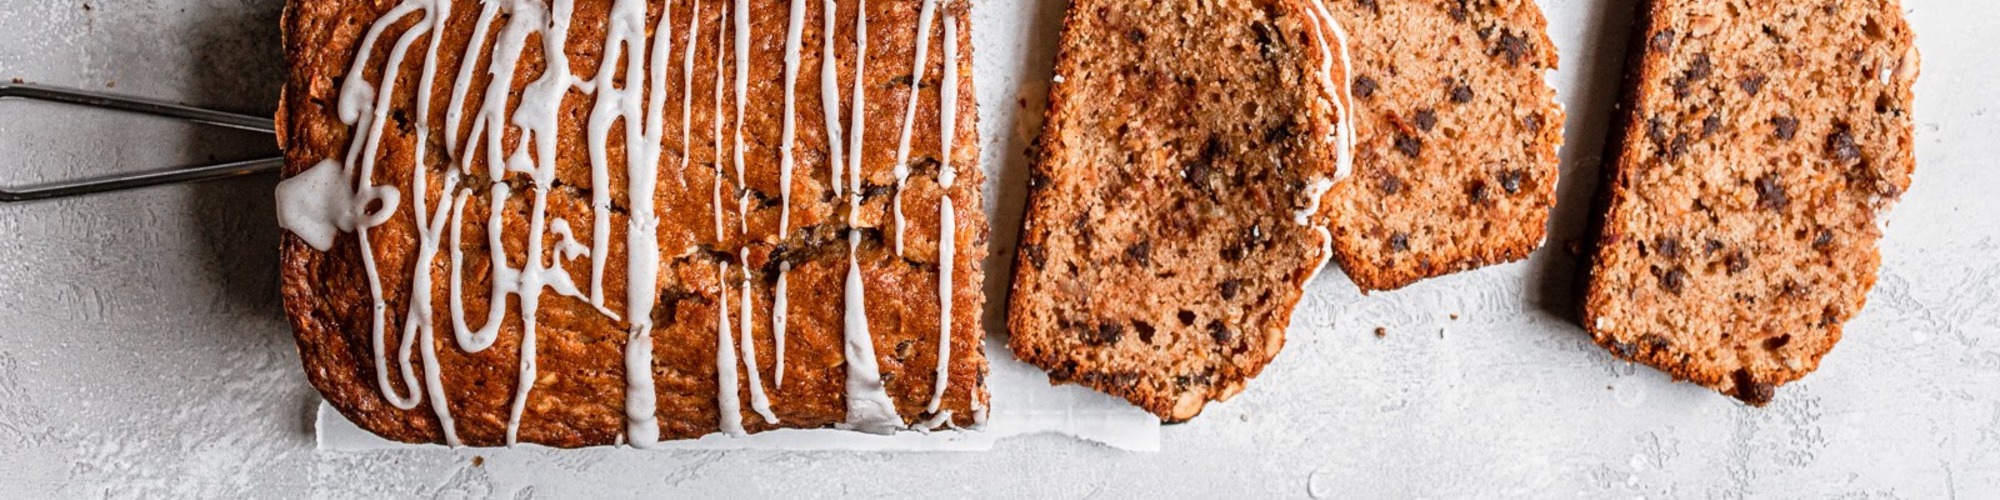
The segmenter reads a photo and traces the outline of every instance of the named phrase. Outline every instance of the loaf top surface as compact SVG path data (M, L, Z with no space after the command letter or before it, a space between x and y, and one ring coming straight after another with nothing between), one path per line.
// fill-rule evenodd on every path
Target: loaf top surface
M1603 213L1586 296L1584 324L1598 342L1622 358L1636 360L1759 406L1770 401L1777 387L1810 373L1841 337L1843 324L1861 309L1876 277L1882 212L1906 190L1913 167L1912 89L1919 67L1912 34L1896 0L1856 0L1836 2L1756 2L1725 0L1654 0L1642 11L1643 27L1635 36L1622 131L1609 154Z
M564 447L652 441L788 427L843 427L872 432L980 423L987 399L979 317L986 238L971 73L970 27L964 2L891 1L841 2L829 13L822 2L615 1L446 3L349 0L290 3L284 19L290 75L279 119L288 179L279 187L280 215L290 232L282 245L282 289L309 379L335 408L366 430L400 441L485 445L531 442Z

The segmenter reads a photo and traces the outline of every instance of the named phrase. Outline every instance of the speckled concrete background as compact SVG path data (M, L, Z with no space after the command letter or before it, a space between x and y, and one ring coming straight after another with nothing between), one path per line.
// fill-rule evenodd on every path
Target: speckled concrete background
M1904 0L1926 57L1917 110L1920 165L1916 182L1889 224L1883 279L1845 341L1813 376L1783 390L1771 408L1758 411L1609 358L1565 320L1573 261L1554 247L1526 262L1435 280L1398 292L1362 297L1336 273L1313 284L1287 350L1250 391L1189 424L1168 427L1162 453L1130 454L1050 436L1012 440L985 454L907 454L458 450L342 453L315 451L309 425L316 398L301 374L276 298L272 179L225 182L0 208L0 497L317 496L505 497L678 495L1033 496L1445 496L1988 497L2000 495L2000 196L2000 118L2000 55L2000 2ZM246 112L270 112L280 77L276 0L8 0L0 10L0 77L128 93ZM269 148L266 138L13 102L0 104L0 180L15 184L67 175L257 155ZM1018 199L1024 191L1020 151L1037 128L1060 0L983 0L976 8L979 83L995 199ZM1572 113L1555 247L1580 233L1633 2L1622 0L1544 0L1565 67L1553 79ZM996 254L1007 255L1018 203L996 207Z

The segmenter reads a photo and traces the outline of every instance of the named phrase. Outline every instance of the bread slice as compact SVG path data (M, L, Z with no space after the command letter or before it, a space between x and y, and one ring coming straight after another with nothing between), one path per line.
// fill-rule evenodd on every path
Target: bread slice
M977 424L987 401L979 268L986 245L966 2L921 0L458 2L332 0L291 3L284 18L289 77L279 123L289 167L278 196L287 222L281 286L307 377L333 407L363 428L396 441L488 445L528 442L563 447L653 442L712 434L839 426L871 431Z
M1604 206L1584 304L1584 325L1596 341L1621 358L1641 362L1755 405L1771 402L1776 387L1807 375L1840 338L1843 323L1859 311L1877 275L1881 212L1906 189L1914 165L1911 86L1918 74L1918 56L1897 0L1853 0L1837 2L1761 2L1745 0L1653 0L1643 10L1628 69L1628 92L1601 191Z
M1337 114L1343 69L1338 59L1338 41L1312 3L1299 0L1079 0L1071 5L1064 23L1046 123L1031 170L1026 220L1018 251L1008 319L1014 354L1049 371L1052 381L1078 383L1125 398L1169 421L1195 417L1208 401L1232 397L1277 354L1304 283L1325 262L1325 217L1314 207L1337 172Z
M1432 1L1428 0L1327 0L1326 4L1348 32L1354 73L1356 145L1354 178L1335 187L1325 204L1334 221L1334 258L1363 291L1401 288L1421 279L1524 258L1541 245L1554 199L1564 115L1543 77L1558 65L1557 49L1545 35L1545 19L1533 0Z

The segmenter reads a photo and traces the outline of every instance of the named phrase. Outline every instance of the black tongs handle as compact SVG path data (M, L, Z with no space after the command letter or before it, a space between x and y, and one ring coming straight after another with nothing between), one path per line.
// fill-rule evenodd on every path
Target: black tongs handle
M177 183L205 181L274 172L283 166L283 157L267 158L63 180L30 186L0 186L0 202L20 202L77 196ZM178 119L197 124L270 134L276 130L271 118L224 112L147 99L27 84L0 84L0 100L23 99L61 103Z

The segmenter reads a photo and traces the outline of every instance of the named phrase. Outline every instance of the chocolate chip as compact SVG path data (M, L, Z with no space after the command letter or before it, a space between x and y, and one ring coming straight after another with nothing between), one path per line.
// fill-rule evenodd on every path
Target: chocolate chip
M1205 191L1208 185L1209 169L1207 164L1203 162L1195 162L1183 169L1182 174L1183 179L1187 181L1191 187L1198 191Z
M1672 345L1671 341L1663 336L1653 333L1649 333L1642 336L1640 340L1643 343L1651 350L1655 352L1665 351L1671 349Z
M1668 52L1673 46L1674 42L1675 32L1671 30L1662 30L1655 33L1650 37L1649 48L1655 52Z
M1735 252L1725 258L1725 264L1726 270L1729 275L1733 276L1747 270L1750 265L1749 258L1741 252Z
M1156 332L1156 328L1148 322L1135 320L1133 323L1134 331L1136 332L1141 343L1152 344L1153 337Z
M1408 251L1408 236L1404 233L1398 232L1391 235L1388 241L1389 248L1395 252Z
M1757 95L1766 81L1766 77L1760 74L1742 77L1738 80L1738 84L1741 89L1748 94L1753 97Z
M1701 136L1705 139L1710 137L1720 130L1721 122L1721 117L1715 114L1711 114L1702 120L1702 131Z
M1248 249L1236 244L1231 244L1221 250L1220 254L1227 262L1236 262L1241 260L1247 256Z
M1676 133L1672 141L1668 144L1663 153L1666 158L1671 161L1685 155L1689 150L1691 141L1686 133Z
M1774 398L1775 386L1769 383L1756 380L1754 376L1748 370L1737 370L1733 375L1733 380L1735 387L1733 396L1746 403L1756 406L1762 406L1767 404Z
M1686 274L1685 270L1678 265L1673 268L1663 270L1657 267L1654 268L1654 272L1658 278L1660 287L1667 292L1677 295L1681 294L1684 290L1685 286Z
M1141 266L1150 266L1151 245L1149 240L1146 241L1141 241L1130 246L1125 251L1126 257L1137 263Z
M1044 248L1039 245L1027 245L1022 247L1022 256L1037 270L1045 268L1046 264L1046 252Z
M1273 59L1276 53L1273 34L1268 26L1262 23L1254 23L1252 27L1256 42L1259 48L1260 55L1267 60Z
M1038 191L1048 186L1051 180L1049 176L1039 171L1036 171L1030 174L1028 181L1028 188L1034 191Z
M1234 299L1239 293L1241 289L1241 281L1236 279L1223 280L1219 285L1219 291L1223 299L1228 300Z
M1285 116L1279 124L1266 131L1264 138L1264 144L1279 144L1290 139L1296 135L1295 124L1289 116Z
M1136 44L1141 44L1146 40L1147 36L1143 31L1136 28L1134 28L1127 31L1125 34L1126 39L1130 42Z
M1655 245L1656 252L1662 257L1670 260L1679 258L1682 254L1683 249L1680 240L1676 237L1663 235L1656 238Z
M1705 250L1707 254L1712 254L1722 249L1725 245L1721 241L1713 239L1708 239L1705 245Z
M1423 145L1422 139L1405 135L1399 135L1394 139L1394 146L1398 151L1411 158L1418 158L1421 153Z
M1789 199L1776 173L1768 173L1755 180L1755 188L1759 196L1759 207L1775 211L1786 209L1789 203Z
M1180 310L1177 314L1177 319L1185 326L1191 326L1196 319L1196 315L1194 312L1187 310Z
M1764 349L1768 351L1776 351L1781 349L1788 345L1792 338L1791 334L1781 334L1781 335L1767 339L1763 343Z
M1452 87L1450 91L1450 96L1452 101L1458 103L1468 103L1472 101L1474 96L1474 92L1469 86L1462 84L1457 84Z
M1504 170L1498 173L1498 180L1501 188L1509 194L1516 194L1520 192L1521 185L1525 172L1518 170Z
M1668 140L1669 127L1663 118L1657 116L1649 119L1648 124L1647 136L1655 143L1661 145L1665 145Z
M1076 371L1079 367L1074 360L1065 360L1053 369L1049 370L1049 376L1052 382L1070 381L1075 379Z
M1232 335L1227 326L1218 320L1213 320L1207 324L1207 330L1211 338L1215 343L1226 345L1230 343Z
M1819 230L1812 243L1812 248L1817 249L1825 249L1833 243L1834 235L1830 230L1824 228Z
M1544 124L1544 119L1540 113L1531 113L1523 118L1523 124L1526 129L1531 132L1539 132L1542 128Z
M1377 82L1373 79L1367 76L1357 76L1352 84L1352 92L1354 96L1361 98L1369 98L1373 96L1378 88Z
M1469 185L1466 192L1469 201L1475 205L1482 204L1487 201L1489 188L1484 181L1474 180Z
M1860 159L1861 151L1853 136L1850 126L1844 124L1836 125L1834 132L1827 138L1827 149L1838 161L1849 162Z
M1123 327L1115 323L1101 323L1094 329L1086 328L1084 342L1090 345L1102 345L1115 343L1122 338L1123 332Z
M1504 55L1510 66L1518 65L1529 49L1526 39L1509 31L1503 31L1493 52L1488 54L1496 53Z
M1615 356L1626 359L1632 359L1638 352L1638 346L1628 343L1613 339L1608 341L1610 345L1608 346Z
M1778 139L1788 141L1795 138L1799 123L1797 119L1790 117L1781 116L1772 118L1771 123L1775 126L1774 133Z
M1429 108L1425 108L1417 111L1415 115L1415 122L1418 129L1425 132L1431 131L1435 126L1437 122L1437 117L1435 111Z
M1703 81L1712 75L1713 69L1712 61L1707 53L1701 53L1694 56L1689 67L1684 75L1689 81L1694 82Z
M1399 193L1402 190L1403 184L1399 177L1385 173L1381 178L1379 184L1379 189L1385 193L1391 195Z

